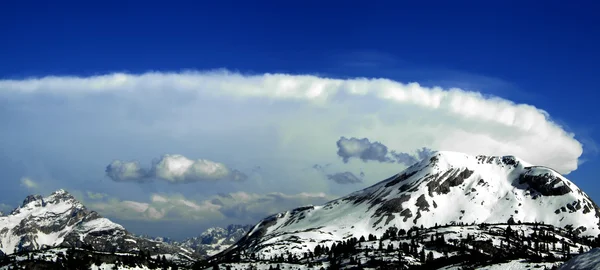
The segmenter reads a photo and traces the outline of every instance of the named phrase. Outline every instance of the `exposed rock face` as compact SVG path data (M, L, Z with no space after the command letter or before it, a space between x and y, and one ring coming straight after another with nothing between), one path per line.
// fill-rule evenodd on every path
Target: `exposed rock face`
M529 164L513 156L496 157L492 156L473 156L451 152L437 152L420 162L411 166L404 171L374 185L323 205L297 209L273 215L261 221L223 255L238 252L270 257L273 251L300 254L313 250L317 244L328 246L352 237L358 238L372 234L379 237L390 227L407 230L416 227L432 227L436 225L455 224L505 223L509 220L528 223L541 222L561 228L571 227L574 233L596 237L600 232L600 213L596 204L573 183L552 169Z
M16 252L38 250L53 247L73 247L84 248L97 251L135 253L141 250L149 252L153 255L168 254L186 259L193 255L191 251L159 242L133 236L120 225L100 216L97 212L89 210L64 190L59 190L44 198L39 195L31 195L26 198L21 206L12 211L10 215L0 217L0 251L6 254L11 254Z
M530 188L540 193L545 196L556 196L565 195L573 190L563 181L555 175L550 173L546 173L541 175L532 175L528 172L520 175L519 178L519 185L524 183L528 184Z

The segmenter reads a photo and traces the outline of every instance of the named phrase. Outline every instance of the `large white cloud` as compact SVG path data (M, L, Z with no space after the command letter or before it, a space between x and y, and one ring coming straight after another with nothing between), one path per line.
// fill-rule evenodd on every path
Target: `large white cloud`
M400 152L411 152L424 146L433 149L459 151L471 154L516 155L532 163L551 167L563 173L575 170L583 150L581 143L562 127L551 120L546 112L531 105L514 103L508 100L454 88L424 87L416 83L402 83L384 79L357 78L344 80L304 75L270 74L246 75L224 71L168 73L154 72L136 75L120 73L87 77L52 76L19 80L0 80L0 94L8 100L21 101L38 96L63 97L69 108L93 115L99 107L81 105L104 100L105 113L124 118L109 122L114 128L136 132L141 136L156 134L168 134L169 138L187 143L189 147L200 147L192 143L197 136L211 136L213 141L195 141L201 145L220 145L224 157L235 153L235 161L250 166L262 165L280 169L298 168L309 164L329 162L335 156L336 146L334 142L342 136L372 139ZM395 164L366 164L364 169L371 178L365 180L366 184L386 177L400 170ZM296 188L309 189L313 187L323 190L323 186L301 181L302 175L293 176ZM339 170L357 170L357 165L351 161ZM171 174L169 179L182 180L182 175ZM35 109L34 104L27 103L22 110ZM209 165L197 167L199 172L208 169ZM281 182L283 173L273 183ZM291 163L308 163L294 167ZM281 189L291 186L282 184Z
M107 166L105 171L107 176L117 182L126 182L130 181L137 182L145 182L154 179L158 179L166 181L170 183L186 183L206 181L228 180L231 181L243 181L248 177L240 171L230 169L224 164L204 159L192 160L182 155L175 155L167 154L158 159L154 160L150 169L145 169L141 167L137 161L125 162L118 160L113 161Z

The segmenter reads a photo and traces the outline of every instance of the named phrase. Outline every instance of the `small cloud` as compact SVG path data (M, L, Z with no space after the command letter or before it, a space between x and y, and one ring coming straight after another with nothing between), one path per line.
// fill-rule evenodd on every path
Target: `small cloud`
M344 163L348 162L350 158L359 158L365 162L369 161L388 162L392 162L392 160L387 156L388 152L388 147L378 142L370 142L368 138L359 139L354 137L350 138L341 137L337 142L338 150L337 154L343 159Z
M5 215L3 214L9 213L13 208L14 210L14 207L10 207L12 206L6 204L0 203L0 216Z
M180 155L164 155L163 157L153 163L151 171L151 175L159 179L167 181L171 183L183 183L207 181L215 181L219 180L224 181L244 181L248 177L240 171L230 169L224 164L204 159L192 160Z
M247 179L247 175L237 170L228 168L225 164L204 159L193 160L181 155L171 155L167 154L158 159L154 160L150 169L145 169L141 167L137 161L127 162L116 160L107 166L106 171L106 175L114 181L119 182L147 182L156 179L162 180L171 183L187 183L207 181L243 181Z
M131 181L136 182L143 182L148 180L148 173L141 167L137 161L125 162L119 160L115 160L107 166L105 170L107 176L113 180L117 182L129 182Z
M30 178L28 177L24 177L20 179L21 185L27 188L28 189L36 189L38 187L38 183L37 183Z
M328 179L332 180L339 184L350 184L361 183L362 179L354 175L353 173L349 172L341 172L343 173L339 173L327 175ZM365 175L362 173L361 171L361 175Z
M338 151L337 153L343 160L345 164L352 158L358 158L365 162L369 161L374 161L392 163L400 163L409 166L427 157L432 153L431 149L424 147L422 149L418 149L416 154L412 154L403 152L398 152L393 150L389 151L387 146L379 142L372 142L367 138L358 139L353 137L349 138L342 137L337 141Z
M311 167L314 169L320 172L323 172L324 173L326 168L330 166L331 164L329 163L324 165L316 164L315 164Z
M427 158L432 155L434 151L433 150L426 147L424 147L422 148L417 150L417 156L419 160L422 160Z
M86 194L89 199L96 200L101 200L107 197L108 197L108 195L103 193L96 193L88 191Z
M416 154L413 154L402 152L391 151L390 153L394 160L398 163L405 164L403 165L409 166L417 162L426 158L432 154L433 152L431 149L424 147L420 149L418 149Z
M417 158L410 154L402 152L391 151L391 155L396 162L409 166L417 162L418 161Z

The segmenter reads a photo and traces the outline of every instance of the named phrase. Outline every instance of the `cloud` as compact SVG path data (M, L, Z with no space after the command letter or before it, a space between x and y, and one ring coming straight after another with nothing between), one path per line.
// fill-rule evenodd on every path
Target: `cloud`
M62 164L74 164L65 159L78 153L62 153L84 148L93 158L103 154L105 159L125 155L134 149L148 159L155 152L201 152L214 158L221 153L236 153L218 158L226 164L237 164L248 160L247 169L258 164L266 168L262 188L306 190L311 188L324 190L325 186L316 186L316 181L301 181L302 175L295 176L287 170L295 169L291 162L303 167L329 162L335 146L330 143L349 133L356 138L370 138L370 143L383 142L388 149L387 155L382 155L384 148L374 146L359 155L348 145L342 153L348 160L362 156L368 161L381 161L391 157L390 148L399 153L411 153L414 149L425 146L431 149L490 155L515 155L533 164L551 167L564 174L576 169L584 147L573 134L551 119L547 112L530 104L516 104L512 101L458 88L425 87L417 83L404 83L378 78L337 79L305 75L273 74L255 74L251 75L219 71L151 72L140 74L114 73L89 77L67 76L50 76L35 78L0 80L0 106L3 114L20 121L5 121L8 125L1 136L4 142L18 140L21 145L44 145L44 153L61 159ZM400 170L398 164L385 161L365 163L364 168L371 179L384 178ZM18 154L26 147L3 144L1 148L11 154ZM83 138L94 137L95 146L83 139L74 139L68 134L77 134ZM114 174L115 179L128 179L128 171ZM171 175L173 180L196 179ZM280 181L287 176L294 179L288 181ZM358 167L343 169L356 172ZM364 144L348 141L359 146Z
M387 157L388 152L388 148L384 145L378 142L371 142L366 138L361 139L353 138L348 139L342 136L337 142L338 150L337 154L343 159L344 163L348 162L350 158L359 158L365 162L370 160L374 161L383 162L388 162L393 161Z
M214 181L218 180L233 181L242 181L246 180L247 176L239 171L235 170L231 170L224 164L204 159L195 160L191 160L181 155L165 155L154 162L151 171L154 177L173 183L197 182L204 181Z
M148 201L121 200L113 197L106 197L101 201L93 201L88 203L90 209L95 210L104 216L127 220L158 221L201 221L207 223L226 220L229 224L240 220L248 222L255 222L271 214L310 204L322 204L335 198L323 193L303 193L293 194L275 193L261 194L241 192L217 195L201 200L195 200L179 194L173 194L157 193L151 194Z
M262 194L242 192L229 193L233 199L221 199L223 205L220 211L226 218L241 220L256 220L255 222L272 214L290 210L297 207L308 205L320 205L336 198L336 196L328 195L324 193L307 193L287 194L279 192L275 192L266 194Z
M129 181L142 182L149 180L149 176L148 172L140 167L139 162L134 161L130 162L124 162L119 160L115 160L106 167L105 171L107 176L113 180L117 182L131 182Z
M405 164L403 165L409 166L417 162L426 158L432 154L434 152L430 149L425 147L422 148L417 150L417 151L416 155L411 154L403 152L397 152L392 150L390 153L391 157L392 155L392 160L394 160L398 163Z
M106 197L108 197L108 195L104 193L97 193L88 191L87 193L86 191L87 198L94 200L100 200Z
M338 173L327 175L328 179L332 180L339 184L350 184L361 183L363 179L361 179L350 172L340 172L342 173Z
M39 185L38 184L38 183L32 180L32 179L28 177L24 177L20 179L21 185L31 190L32 189L37 189Z
M315 164L311 167L317 171L321 172L325 172L325 169L331 165L330 163L323 165L319 164Z
M154 160L150 169L144 169L140 167L138 162L123 162L119 160L114 161L106 167L106 175L113 180L117 182L146 182L156 178L170 183L187 183L209 181L244 181L248 177L243 173L239 171L230 169L224 164L204 159L192 160L180 155L173 155L167 154L158 159Z
M12 210L15 208L7 204L1 203L0 204L0 216L4 215L8 213Z
M387 162L391 163L394 162L403 164L409 166L423 159L432 153L431 149L425 147L418 149L416 155L403 152L397 152L393 150L388 152L388 147L380 142L371 142L369 139L365 138L360 139L352 137L351 138L341 137L336 144L338 148L337 155L343 158L344 163L348 163L351 158L358 158L365 162L370 161ZM316 166L315 169L319 169Z

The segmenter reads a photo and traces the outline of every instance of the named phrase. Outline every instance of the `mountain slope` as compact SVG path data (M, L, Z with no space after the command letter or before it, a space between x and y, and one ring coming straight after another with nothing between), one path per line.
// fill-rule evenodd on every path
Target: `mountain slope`
M426 159L410 167L401 173L365 189L320 206L307 206L273 215L261 221L243 238L223 254L235 252L255 253L257 257L268 257L285 252L300 254L311 251L318 245L330 246L352 237L366 237L370 234L380 237L391 227L408 230L414 227L433 227L446 224L468 224L520 222L549 224L567 230L575 235L596 236L600 231L600 212L597 205L573 183L552 169L529 164L515 157L472 156L453 152L436 152Z
M59 190L44 198L39 195L31 195L26 198L21 206L12 211L9 215L0 217L0 251L8 255L10 254L52 248L75 248L112 253L116 252L136 254L141 251L147 252L153 255L166 255L175 260L192 261L194 255L192 251L163 243L133 236L120 225L102 217L94 211L89 210L72 196L64 190Z

